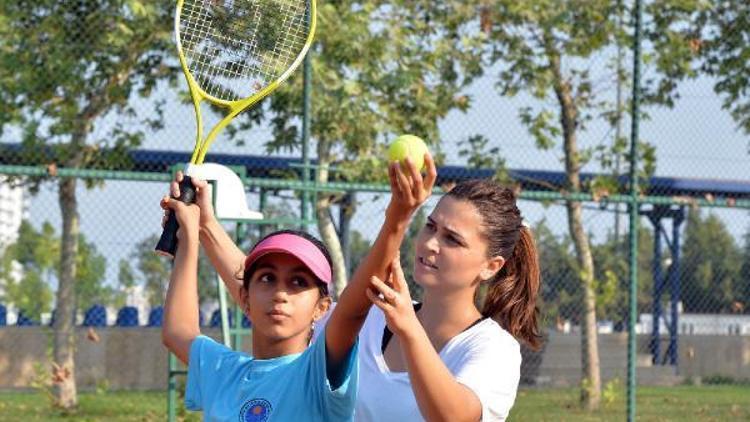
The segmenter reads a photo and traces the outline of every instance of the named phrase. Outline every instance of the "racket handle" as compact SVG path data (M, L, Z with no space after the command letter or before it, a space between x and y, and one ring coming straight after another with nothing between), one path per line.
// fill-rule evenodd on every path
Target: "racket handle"
M161 236L156 246L155 251L159 254L170 258L174 258L177 247L178 240L176 235L179 225L174 211L170 211ZM190 204L195 202L196 191L189 176L184 176L179 185L180 191L180 196L176 199L185 203Z

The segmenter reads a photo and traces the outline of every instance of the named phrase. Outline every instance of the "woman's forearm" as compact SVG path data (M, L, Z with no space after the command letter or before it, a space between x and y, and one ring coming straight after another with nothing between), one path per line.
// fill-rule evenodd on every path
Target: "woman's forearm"
M213 220L201 226L200 231L200 242L213 266L216 270L236 303L241 303L241 297L240 290L242 286L241 280L237 278L238 271L241 271L244 264L245 255L237 246L217 220Z
M399 338L408 369L411 384L420 412L427 421L480 421L482 409L481 403L475 393L465 386L457 381L440 358L424 330L420 328L413 330L413 334ZM455 409L461 409L460 413Z

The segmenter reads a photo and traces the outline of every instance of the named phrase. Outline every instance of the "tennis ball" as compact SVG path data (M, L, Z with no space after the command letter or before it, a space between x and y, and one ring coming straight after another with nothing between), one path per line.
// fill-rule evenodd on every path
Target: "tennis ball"
M408 157L418 170L422 170L424 167L424 156L428 151L427 147L423 140L417 136L406 134L398 137L392 142L388 150L388 158L389 162L398 161L405 165L405 159Z

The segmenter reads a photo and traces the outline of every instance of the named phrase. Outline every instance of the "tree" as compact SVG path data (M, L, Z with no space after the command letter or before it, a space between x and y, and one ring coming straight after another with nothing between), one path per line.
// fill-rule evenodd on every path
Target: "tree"
M622 2L600 0L559 2L544 0L520 2L503 0L484 3L482 10L482 27L490 36L492 57L498 68L498 87L501 95L514 96L523 91L539 101L534 105L522 108L519 115L540 149L550 149L560 143L566 180L560 191L568 193L592 192L596 197L621 190L613 178L620 173L618 164L625 149L623 139L619 133L625 101L619 94L613 102L607 91L609 87L621 89L628 76L622 66L622 46L631 44L623 17L629 15ZM582 222L582 203L574 201L566 201L569 231L577 262L578 277L582 286L582 375L581 404L589 410L599 407L601 387L596 327L596 273L590 241ZM651 60L658 64L642 90L647 102L671 105L676 95L676 82L683 74L675 75L669 71L685 65L685 56L673 53L680 41L666 38L649 52ZM613 126L616 138L611 146L585 147L579 142L589 123L598 120ZM639 138L638 143L639 167L635 169L639 176L650 175L654 170L654 148ZM611 175L595 179L588 187L581 179L581 171L594 157L605 171L613 170ZM615 55L614 66L606 58Z
M744 247L742 253L741 260L742 264L738 280L739 287L738 294L739 310L743 310L747 313L750 313L750 227L744 236Z
M144 239L137 244L130 255L129 260L120 260L119 265L118 280L122 291L127 292L136 286L143 286L148 303L151 307L162 305L164 302L167 284L169 281L172 269L171 263L153 252L153 247L157 242L160 235L154 234ZM212 300L217 299L217 287L214 270L206 256L202 252L199 257L198 272L198 292L201 303L208 298ZM125 301L125 296L121 295L118 299L123 305Z
M6 247L0 262L0 279L6 291L4 299L33 320L41 321L41 314L51 311L53 295L49 282L56 266L56 257L59 253L59 239L54 236L54 229L48 222L44 223L40 231L33 228L25 219L19 228L19 234L16 242Z
M49 164L69 168L116 168L122 164L126 151L140 143L144 131L132 129L138 115L128 101L134 96L148 96L160 80L177 76L171 30L173 4L167 1L117 0L85 0L72 2L52 0L19 0L0 2L0 40L0 80L3 84L1 97L4 103L0 113L12 119L23 133L21 158L25 164ZM64 375L56 388L57 405L67 409L77 405L77 392L75 384L73 318L75 307L76 259L79 252L79 219L75 178L58 178L57 183L62 222L62 239L60 251L60 275L56 297L57 317L54 324L53 359ZM155 129L161 126L159 102L153 119L143 119L140 127ZM120 119L109 126L101 121L110 112L132 120ZM87 187L98 182L89 180ZM102 130L93 130L98 123ZM50 155L38 154L47 150Z
M716 215L710 214L703 219L697 209L691 209L688 214L682 251L680 275L684 311L692 313L728 313L732 311L733 303L740 298L740 290L746 282L742 277L741 271L742 263L742 252L721 220Z
M470 101L459 92L481 72L481 40L484 36L469 29L475 20L475 3L453 0L439 1L365 1L324 2L318 10L318 30L312 51L313 79L311 134L317 144L318 169L315 180L321 184L330 181L329 165L340 161L338 177L344 180L373 180L376 175L384 181L383 143L395 134L412 133L421 136L434 146L440 142L437 122L453 109L466 110ZM302 113L302 72L297 72L289 82L268 99L269 120L273 125L274 139L266 145L270 151L299 148L299 117ZM334 261L336 294L344 288L346 281L343 255L330 210L341 197L327 193L317 195L315 206L319 233L331 252Z
M592 57L609 48L614 48L623 35L617 21L621 11L617 3L603 0L559 4L548 0L521 2L502 0L487 5L484 29L491 35L493 58L499 63L498 84L501 95L514 95L523 91L548 104L554 101L554 106L525 107L519 115L541 149L553 148L558 138L562 146L566 179L564 191L572 193L584 192L586 188L581 180L581 170L593 155L593 151L579 146L579 135L596 115L604 116L609 106L596 95L600 89L592 76ZM566 201L568 227L577 262L576 267L582 290L582 378L581 401L585 408L592 410L599 406L601 391L597 337L595 270L590 241L583 224L583 211L581 202ZM614 81L619 75L609 78Z
M404 274L412 299L417 301L421 301L423 290L421 286L416 283L413 277L415 260L415 244L417 236L426 223L427 217L425 207L421 207L414 216L406 233L399 250L400 254L400 261Z

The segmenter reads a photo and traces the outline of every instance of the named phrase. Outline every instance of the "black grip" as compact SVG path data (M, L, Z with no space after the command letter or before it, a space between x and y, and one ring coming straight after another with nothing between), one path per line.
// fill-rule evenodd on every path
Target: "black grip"
M173 258L177 249L177 238L176 234L179 227L175 213L170 211L161 236L156 246L155 251L161 255ZM190 204L195 202L196 191L189 176L184 176L179 185L180 191L180 196L176 199L185 203Z

